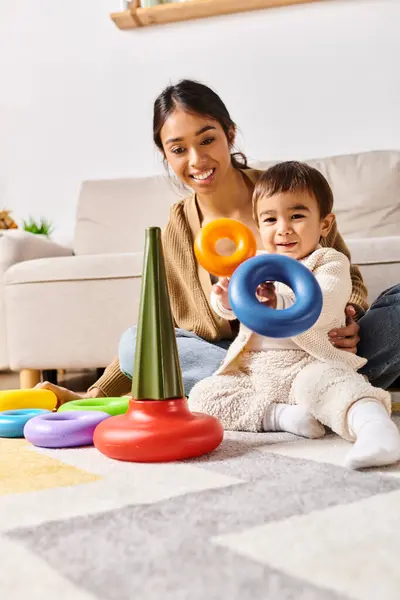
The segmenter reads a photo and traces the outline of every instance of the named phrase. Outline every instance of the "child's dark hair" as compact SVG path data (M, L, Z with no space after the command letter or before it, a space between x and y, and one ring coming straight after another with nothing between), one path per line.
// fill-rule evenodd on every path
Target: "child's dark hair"
M164 153L160 133L164 123L177 106L181 107L186 111L206 116L218 122L222 127L230 146L232 142L232 131L236 132L236 125L232 119L225 105L219 96L211 89L205 85L195 81L189 80L181 80L178 84L169 86L162 91L155 101L154 105L153 120L153 138L157 147ZM230 155L233 167L237 169L247 168L247 160L244 154L237 152Z
M258 225L257 209L259 200L263 197L270 197L278 193L304 191L315 197L319 206L320 218L322 219L332 212L333 204L333 192L328 182L321 172L305 163L293 161L289 161L276 164L265 171L258 180L255 187L253 195L253 216Z

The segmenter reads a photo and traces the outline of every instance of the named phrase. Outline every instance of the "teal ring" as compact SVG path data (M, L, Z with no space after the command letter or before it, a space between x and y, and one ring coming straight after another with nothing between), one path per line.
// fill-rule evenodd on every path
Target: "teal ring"
M24 428L27 422L34 417L40 414L46 413L50 413L51 411L44 409L18 409L14 410L9 410L0 412L0 438L24 438Z

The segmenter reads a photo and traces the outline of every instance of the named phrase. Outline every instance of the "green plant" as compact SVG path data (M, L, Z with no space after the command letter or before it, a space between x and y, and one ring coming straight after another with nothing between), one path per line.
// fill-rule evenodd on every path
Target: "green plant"
M38 234L48 236L52 233L53 227L52 223L46 219L42 218L36 221L31 217L28 219L23 221L23 230L24 230L33 234Z

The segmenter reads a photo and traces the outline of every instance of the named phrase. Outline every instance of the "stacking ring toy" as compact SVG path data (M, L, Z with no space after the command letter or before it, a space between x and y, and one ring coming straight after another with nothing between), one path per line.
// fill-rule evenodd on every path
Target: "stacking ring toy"
M0 391L0 411L14 410L19 409L25 409L38 408L50 410L54 410L57 404L57 398L55 394L49 390L43 389L29 389L21 390L16 390Z
M102 453L109 457L117 460L139 462L166 462L187 459L211 452L222 442L224 432L221 424L214 416L189 411L187 398L178 398L154 400L136 400L131 398L127 414L111 417L99 425L95 431L93 441L95 447Z
M25 424L32 418L43 413L50 413L50 411L43 409L21 409L17 410L13 410L5 411L0 413L0 438L20 438L25 437L23 433Z
M230 277L237 267L244 261L256 255L257 247L255 237L249 228L238 221L226 218L223 218L212 221L200 229L195 239L194 246L194 250L196 258L203 268L212 274L218 277ZM216 243L222 238L227 238L234 242L236 246L236 250L233 254L226 256L218 254L216 250Z
M263 254L252 258L241 264L235 271L230 281L228 292L230 304L239 321L251 330L261 335L274 338L287 337L293 337L311 328L317 320L321 312L323 302L321 289L313 273L301 263L292 258L276 254ZM257 287L264 281L276 281L284 283L292 289L296 297L295 304L285 310L275 310L259 302L255 295Z
M93 445L93 433L98 424L109 417L107 413L91 410L89 411L74 411L39 415L29 420L24 427L24 437L31 443L36 446L48 448L63 448L89 445Z
M103 398L94 398L82 399L65 403L58 410L58 412L62 412L76 410L94 410L108 413L108 414L113 416L126 413L129 405L129 397L114 397L116 398L107 397Z

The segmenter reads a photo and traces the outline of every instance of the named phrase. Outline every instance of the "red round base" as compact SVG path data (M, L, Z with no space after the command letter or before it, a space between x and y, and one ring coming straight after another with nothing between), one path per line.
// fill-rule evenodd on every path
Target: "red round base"
M114 459L135 462L166 462L196 457L211 452L219 446L223 438L223 428L219 421L214 417L205 414L189 412L186 398L167 400L130 400L128 410L126 414L108 418L96 427L93 439L95 447L103 454Z

